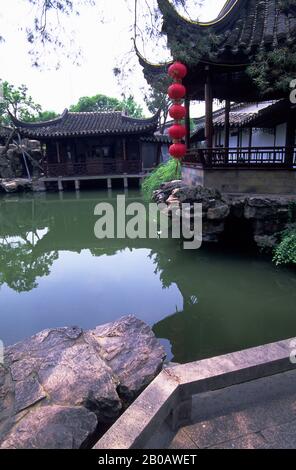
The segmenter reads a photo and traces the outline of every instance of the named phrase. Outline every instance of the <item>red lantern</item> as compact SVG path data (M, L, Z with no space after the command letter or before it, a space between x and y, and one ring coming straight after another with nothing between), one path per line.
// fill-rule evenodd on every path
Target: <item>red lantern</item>
M176 159L181 159L185 156L186 152L187 149L185 144L181 143L174 143L176 144L172 144L169 149L169 152L172 157Z
M170 117L176 120L180 120L184 119L185 115L186 115L186 111L185 107L181 105L176 104L170 107L169 112Z
M182 84L178 83L173 83L168 89L168 94L171 99L176 100L182 99L185 95L186 94L186 90L184 86Z
M172 78L177 79L183 79L187 74L187 67L183 64L179 62L175 62L169 67L168 72L168 73Z
M186 134L186 130L184 126L179 124L175 124L169 128L168 131L169 134L172 139L177 140L184 138L184 137Z

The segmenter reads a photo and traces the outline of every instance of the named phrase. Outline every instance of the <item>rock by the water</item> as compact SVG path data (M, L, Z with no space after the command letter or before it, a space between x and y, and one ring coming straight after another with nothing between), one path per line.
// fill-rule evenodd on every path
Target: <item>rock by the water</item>
M17 422L12 431L3 442L1 448L12 449L61 449L80 448L83 443L95 432L97 425L97 419L95 414L82 407L76 407L52 405L50 406L44 406L34 409Z
M153 200L158 203L165 203L167 206L167 214L172 215L175 211L179 211L184 219L192 218L192 211L187 207L182 210L182 203L189 203L191 208L196 203L202 203L202 217L203 221L202 236L204 242L218 242L224 231L226 222L229 217L232 217L231 223L234 228L239 219L243 219L249 223L251 231L253 234L253 240L259 248L272 249L278 241L280 232L285 229L290 221L289 216L290 211L289 206L293 199L295 203L295 197L271 196L259 196L245 194L236 197L223 195L217 190L200 186L188 186L180 180L162 184L159 189L153 193Z
M0 180L0 191L1 189L4 191L8 193L20 192L25 191L30 191L32 188L32 184L30 180L23 178L14 178L10 179L4 179Z
M202 231L203 241L217 242L224 229L224 222L230 211L229 205L224 200L220 192L217 190L200 186L190 186L186 185L181 181L175 181L170 183L164 183L158 190L153 193L153 200L158 203L165 202L168 207L168 214L171 214L175 211L181 210L181 214L181 216L187 219L193 216L187 209L182 210L182 204L184 203L193 205L194 203L198 203L202 204L203 225Z
M163 365L165 354L149 326L131 314L114 322L85 331L77 327L46 330L24 341L6 348L4 360L4 366L0 366L0 448L79 448L93 433L99 423L113 422L119 415L123 407L130 403L160 371Z

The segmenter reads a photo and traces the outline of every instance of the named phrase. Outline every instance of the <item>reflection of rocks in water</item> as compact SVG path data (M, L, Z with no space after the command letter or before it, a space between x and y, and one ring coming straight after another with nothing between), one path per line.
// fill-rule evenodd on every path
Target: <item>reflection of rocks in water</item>
M116 194L110 198L104 193L81 193L78 199L74 194L65 192L61 200L57 194L29 195L0 198L0 284L6 283L12 288L20 292L34 288L41 277L49 274L60 251L67 252L65 258L72 261L71 253L81 253L84 249L96 257L112 256L125 250L135 251L145 248L150 259L146 263L153 262L156 279L164 289L171 287L177 294L168 308L162 306L161 314L156 307L150 314L149 304L142 309L156 321L154 328L158 337L164 338L169 353L172 344L172 360L179 362L189 361L291 336L296 330L295 299L296 291L295 276L282 269L275 269L270 261L266 263L249 253L245 255L231 248L205 245L199 250L183 250L182 240L168 239L113 239L97 240L94 234L94 225L97 219L94 215L94 209L98 202L107 201L116 205ZM79 271L80 257L77 261L77 271L73 273L75 286L81 290L82 305L87 304L90 294L92 300L97 294L96 276L91 279L91 291ZM123 278L120 282L137 300L139 293ZM114 265L115 277L120 275L116 270L116 259L110 260L106 259L94 266ZM141 201L140 193L129 193L127 202ZM138 274L132 264L126 267L132 279L137 279ZM109 272L110 277L107 281L113 296L113 272ZM63 280L59 283L60 293L69 280ZM65 268L71 281L71 263ZM58 262L57 269L59 275L64 266ZM23 241L19 246L9 237ZM160 321L161 315L169 314L177 312ZM237 205L236 209L239 213L243 209ZM48 308L50 313L51 301L49 297ZM72 298L68 304L74 307ZM175 309L175 298L179 305ZM160 292L159 299L161 305L162 297ZM130 306L128 298L125 305ZM52 286L48 290L51 296ZM144 287L149 290L149 285Z

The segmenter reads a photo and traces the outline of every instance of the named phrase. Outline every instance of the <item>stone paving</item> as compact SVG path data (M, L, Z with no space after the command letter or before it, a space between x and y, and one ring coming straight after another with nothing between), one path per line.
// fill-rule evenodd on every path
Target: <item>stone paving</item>
M169 445L170 448L232 448L237 449L252 448L296 448L296 372L293 371L235 386L222 390L208 393L193 399L193 424L183 428L178 432Z
M272 449L277 448L296 449L296 370L287 372L220 390L206 393L193 397L193 408L192 423L180 429L176 434L171 432L166 423L162 425L158 432L152 438L147 448L192 449L202 449L207 448L218 449Z

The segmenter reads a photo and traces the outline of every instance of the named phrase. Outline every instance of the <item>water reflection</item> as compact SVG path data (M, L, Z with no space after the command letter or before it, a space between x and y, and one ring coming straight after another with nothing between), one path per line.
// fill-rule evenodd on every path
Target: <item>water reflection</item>
M26 195L0 198L0 336L7 344L14 342L45 328L75 324L90 328L100 323L113 320L124 314L133 313L152 325L157 336L162 339L171 360L182 362L210 356L296 335L296 278L295 273L286 269L277 269L270 263L259 259L252 255L237 255L213 247L195 251L183 251L181 243L175 240L129 240L123 239L97 240L94 235L94 206L103 199L115 204L116 193L90 193L84 192L78 200L73 193L65 193L61 199L55 194ZM127 194L130 201L139 200L139 194L131 192Z

